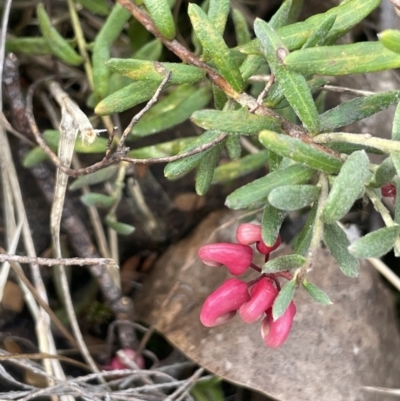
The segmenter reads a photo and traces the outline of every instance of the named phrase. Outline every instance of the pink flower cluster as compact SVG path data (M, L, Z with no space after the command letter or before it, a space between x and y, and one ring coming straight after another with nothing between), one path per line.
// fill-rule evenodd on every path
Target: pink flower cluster
M234 317L238 313L241 319L246 323L253 323L262 318L261 329L262 338L268 347L275 348L281 346L289 335L296 309L295 305L292 301L286 311L280 318L273 320L272 313L272 306L280 290L279 276L290 278L290 273L278 273L274 274L261 274L255 279L249 282L245 282L236 278L227 279L223 284L207 297L201 309L200 320L207 327L212 327L226 322ZM261 268L253 263L253 249L250 245L254 244L257 251L265 256L265 261L268 261L270 253L280 246L280 235L272 247L267 246L262 240L261 233L261 225L245 223L238 227L236 235L237 243L216 243L203 246L198 250L198 255L205 264L218 267L224 265L233 276L240 276L251 268L261 273Z

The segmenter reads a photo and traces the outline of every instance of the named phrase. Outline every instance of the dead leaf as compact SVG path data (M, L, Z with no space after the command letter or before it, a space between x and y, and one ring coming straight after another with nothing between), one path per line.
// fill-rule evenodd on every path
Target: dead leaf
M290 336L284 346L278 349L269 349L264 346L260 334L260 324L245 325L238 317L224 325L209 329L202 326L199 321L199 312L205 297L221 283L227 275L225 269L206 266L197 259L197 249L205 243L233 241L236 228L236 223L220 228L225 222L237 220L238 213L212 213L196 230L193 235L170 248L158 262L136 298L136 308L137 318L155 326L175 346L192 359L210 371L234 383L254 389L280 400L291 401L342 401L382 400L380 395L362 390L362 386L400 387L400 365L397 361L400 349L400 338L397 331L392 298L372 266L363 261L359 279L351 279L344 276L327 250L321 249L317 257L314 270L308 279L328 293L334 303L331 307L315 304L306 293L299 288L296 295L297 312Z
M15 283L11 281L7 281L4 288L4 294L2 299L1 304L5 309L18 313L22 312L24 305L24 299L23 294L19 286Z

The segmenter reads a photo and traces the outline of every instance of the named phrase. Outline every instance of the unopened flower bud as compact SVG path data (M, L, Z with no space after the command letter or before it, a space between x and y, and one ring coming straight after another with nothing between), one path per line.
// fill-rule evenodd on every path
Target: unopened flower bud
M395 184L389 183L384 185L381 188L381 192L382 196L387 197L396 197L397 192Z
M198 252L198 255L205 264L212 266L218 266L225 265L232 275L241 275L248 269L252 261L253 255L253 251L251 247L247 245L227 243L215 243L207 245L201 247Z
M256 321L262 317L265 311L271 307L278 293L277 289L274 286L268 278L264 277L251 287L250 292L251 297L250 301L244 303L239 309L239 314L243 321L247 323L252 323Z
M265 255L267 255L273 251L278 248L281 243L281 238L279 234L274 244L271 246L266 245L263 241L261 241L257 242L256 247L258 251L259 252Z
M272 310L270 309L266 312L267 314L263 321L261 325L261 334L265 344L271 348L278 348L284 343L287 338L289 334L296 311L295 303L292 301L289 305L287 309L281 317L274 321L272 315Z
M244 223L239 225L236 234L236 238L238 243L246 245L250 245L262 240L261 235L261 226L259 225L248 223Z
M227 280L218 288L208 296L203 305L200 314L200 319L203 325L207 327L212 327L226 322L234 317L237 311L243 303L249 301L250 297L248 290L247 284L237 279L233 278Z
M120 353L123 353L125 357L129 360L134 362L140 369L144 369L145 365L145 361L142 356L137 354L137 352L132 349L123 349L118 352L111 360L109 365L103 368L106 370L117 370L131 368L133 367L124 362L124 358L120 358Z

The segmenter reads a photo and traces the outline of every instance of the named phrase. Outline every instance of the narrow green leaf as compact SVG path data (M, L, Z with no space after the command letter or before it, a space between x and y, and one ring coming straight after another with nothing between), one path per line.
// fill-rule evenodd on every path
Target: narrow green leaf
M288 52L278 34L266 23L260 19L256 19L254 26L255 32L257 37L260 41L261 47L273 73L282 89L285 96L291 106L308 131L312 133L317 133L319 128L319 118L317 110L305 78L301 75L288 70L283 64L283 61Z
M369 184L369 186L376 188L378 188L382 186L391 181L395 174L396 174L396 170L391 157L387 157L379 166L375 172Z
M175 37L176 33L174 19L167 0L143 0L143 4L144 3L154 23L162 36L169 40L171 40Z
M274 302L272 310L273 319L275 320L282 316L288 307L294 296L296 283L295 279L293 279L286 283L281 290L278 295Z
M47 40L42 37L20 37L16 38L11 38L6 40L6 52L20 53L34 55L48 55L52 54L52 50L48 44Z
M219 160L222 149L222 145L217 145L210 150L201 160L198 166L196 174L195 183L195 190L198 195L203 196L207 193L212 182L215 168Z
M39 26L42 34L51 50L53 54L59 58L67 64L74 66L78 66L83 62L83 58L73 49L65 38L54 28L48 15L47 14L43 4L38 4L37 9L37 14L39 22Z
M257 134L263 129L280 129L280 124L279 120L273 117L253 114L250 114L242 110L234 111L204 110L200 110L193 113L191 119L194 123L204 129L208 129L219 130L224 132L242 134Z
M74 190L79 189L85 186L90 185L98 184L104 182L108 180L116 174L118 167L113 165L104 168L93 173L87 174L88 175L81 176L74 180L69 187L70 190Z
M265 64L265 59L263 56L255 55L248 55L241 65L240 68L240 72L244 81L248 79L258 71L263 64Z
M317 302L324 305L328 305L333 304L328 295L318 287L312 283L308 282L305 278L302 282L302 286L311 297Z
M251 34L248 27L247 22L245 17L239 9L234 8L232 11L232 18L234 26L236 39L238 45L242 45L250 41L251 39Z
M237 64L231 52L225 43L222 37L218 31L202 9L198 6L190 2L188 9L189 16L195 32L203 47L204 52L210 56L221 74L232 86L237 91L242 91L244 84Z
M341 270L346 276L351 277L357 277L359 273L359 263L357 259L349 252L348 247L350 243L344 231L340 228L336 222L332 224L324 224L324 241L327 247L338 264Z
M99 193L90 192L85 194L80 197L81 201L87 206L91 206L107 208L112 206L115 202L116 200L113 196L106 195Z
M118 234L127 236L131 234L135 231L135 227L131 226L131 225L119 222L111 218L106 218L106 224L111 228L117 232Z
M183 149L193 142L197 137L186 137L184 138L180 138L170 141L144 147L135 149L128 152L128 157L135 158L143 159L150 158L159 158L172 156L177 154L183 151Z
M103 153L106 149L108 139L98 137L94 142L90 144L84 143L78 139L75 143L74 150L79 153L87 153L85 154L94 153ZM58 149L58 145L60 140L60 132L57 130L44 130L43 137L49 146L56 151Z
M241 151L242 149L240 139L240 138L241 137L232 135L227 138L225 145L228 152L230 159L235 160L239 159L241 155Z
M339 173L334 182L327 199L321 215L322 220L327 223L333 223L345 216L355 202L363 192L365 183L370 177L371 173L369 171L369 161L368 157L364 151L358 151L350 155L343 165Z
M101 116L122 112L148 100L152 97L159 85L157 82L137 81L111 94L98 103L95 108L95 113Z
M248 155L240 159L230 162L224 164L219 166L215 170L213 180L213 184L218 183L222 183L232 181L249 173L259 169L264 166L265 166L268 159L268 151L260 151L259 153L253 154Z
M378 34L379 41L388 49L393 52L400 54L400 31L388 29Z
M220 35L223 35L225 28L226 23L230 8L230 0L210 0L209 5L208 14L207 12L208 17L213 24Z
M400 103L399 103L396 108L396 109L393 122L392 131L392 139L396 141L399 141L400 139Z
M284 63L290 70L305 74L333 75L334 76L356 74L381 71L400 67L400 56L395 53L388 50L379 42L358 42L360 43L332 46L325 46L317 47L295 51L291 53L284 59Z
M263 212L261 224L262 232L261 230L262 238L263 242L268 246L272 247L275 243L280 231L280 229L286 215L286 212L276 208L267 202Z
M78 0L76 1L82 5L82 6L88 10L101 16L106 16L109 14L110 10L109 6L106 0Z
M398 102L400 98L400 91L395 90L357 98L351 100L340 104L334 108L327 111L320 116L320 127L321 131L332 131L337 128L345 126L368 117L381 111Z
M393 247L400 233L400 226L396 225L391 227L385 227L372 232L357 240L350 245L348 249L355 256L361 258L378 258L384 255L390 251Z
M218 110L222 110L227 102L228 100L227 96L226 95L219 87L214 84L212 84L212 88L214 103L215 108Z
M400 196L396 196L395 203L394 222L398 224L400 224ZM395 185L397 194L400 194L400 178L397 176L395 176L393 180L393 184Z
M166 71L170 71L171 75L168 84L177 84L194 83L202 80L205 76L205 72L197 67L176 63L162 63L149 61L145 60L129 59L112 58L106 62L107 67L112 71L135 80L156 81L159 85L165 77Z
M314 185L286 185L272 190L268 197L268 202L273 206L279 209L289 211L298 210L312 203L318 199L319 195L320 189Z
M363 150L368 153L375 154L382 154L384 153L380 150L373 147L360 144L349 143L345 142L332 142L330 143L326 143L325 146L333 150L338 153L342 153L350 155L351 154L356 151Z
M294 253L299 254L305 256L309 249L311 242L315 221L318 204L319 203L315 203L310 211L306 222L303 228L299 234L296 243L294 250Z
M320 25L329 15L337 15L336 21L329 34L326 40L335 40L347 32L361 21L376 8L380 5L380 0L352 0L345 3L343 2L336 7L334 7L324 13L314 15L306 20L298 23L287 25L277 30L277 32L282 39L286 47L290 50L299 49ZM239 49L240 51L247 54L261 54L260 46L258 40L254 40Z
M148 42L137 50L137 51L133 53L132 58L138 60L142 60L155 61L159 59L160 59L162 52L163 45L160 39L155 39Z
M289 15L292 7L292 0L285 0L269 21L269 25L274 29L278 29L286 25L288 20Z
M93 46L92 56L94 95L96 100L99 101L103 99L107 94L109 90L110 71L104 63L110 58L110 49L113 42L120 36L125 24L131 16L128 10L124 8L121 4L117 3L113 7L106 20L97 34Z
M314 170L300 164L296 164L284 169L273 172L263 177L243 186L236 190L228 196L225 203L228 208L235 209L245 208L255 203L266 199L271 191L273 189L283 185L296 184L300 184L308 181L314 173Z
M329 154L319 150L302 141L299 139L280 134L270 131L262 131L259 136L260 142L268 149L284 157L287 157L298 162L306 164L316 169L330 173L334 173L338 172L342 165L341 161L335 157Z
M46 160L47 159L47 155L44 151L40 146L36 146L28 152L25 156L23 160L23 166L26 168L30 168Z
M306 260L303 256L294 254L292 255L287 255L278 257L271 260L264 264L262 268L262 273L274 273L283 271L287 271L292 269L299 268L305 264Z
M267 97L264 101L263 104L268 107L275 109L279 109L284 108L289 106L288 102L285 98L281 87L278 83L274 83L270 89ZM314 78L306 82L312 94L318 89L329 83L327 79L319 77L318 78Z
M164 170L164 174L166 178L171 179L176 179L183 175L189 171L197 165L200 161L211 149L205 151L167 164ZM183 149L180 153L185 153L195 149L212 141L218 138L222 133L218 131L206 131L199 137L189 145Z
M205 86L199 89L190 86L190 93L186 90L182 90L178 87L170 94L153 106L133 128L131 132L136 137L141 137L154 134L165 130L175 126L185 121L196 111L206 106L209 102L211 98L210 88Z
M311 48L316 46L320 46L324 44L336 20L337 16L336 14L330 14L332 15L327 15L325 19L321 23L318 27L310 36L304 44L302 48Z

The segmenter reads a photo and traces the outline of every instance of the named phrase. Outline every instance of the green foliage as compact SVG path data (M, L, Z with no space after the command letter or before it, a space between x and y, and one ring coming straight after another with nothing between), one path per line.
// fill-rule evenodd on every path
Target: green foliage
M294 278L283 287L273 306L274 319L283 314L293 297L296 288L300 286L317 302L330 304L329 297L306 278L317 248L323 241L345 275L356 278L359 271L358 257L379 257L394 248L400 255L400 199L396 198L393 218L380 198L379 187L392 182L400 193L400 89L373 94L355 93L356 97L339 103L336 107L324 111L325 90L331 76L376 72L400 67L400 31L390 30L382 31L377 42L366 41L350 44L336 44L338 40L379 6L380 0L347 0L323 13L314 15L302 22L296 22L303 0L285 0L270 21L257 20L251 28L242 10L232 9L230 0L208 0L200 6L189 3L185 28L178 27L171 11L173 0L137 0L131 7L141 7L128 29L131 48L112 53L112 47L127 27L132 15L118 2L110 9L107 1L77 0L85 9L104 17L104 23L89 47L92 51L94 113L107 119L111 114L125 112L132 116L134 106L142 107L159 90L158 100L132 127L127 139L126 156L139 159L175 157L165 166L164 173L168 179L176 179L196 168L194 188L203 197L213 184L228 184L236 188L227 196L226 206L232 209L260 209L263 242L271 247L275 242L287 212L299 210L310 214L295 244L293 254L272 259L264 265L263 272L274 273L295 269ZM75 66L87 61L74 50L74 41L64 39L53 25L43 6L39 4L37 11L41 37L7 39L7 49L28 54L53 55L63 62ZM361 197L365 203L371 201L384 218L385 227L363 236L351 244L340 224ZM371 116L393 105L397 105L390 139L378 138L375 133L363 134L334 131ZM118 196L93 193L81 197L86 205L112 208L105 223L120 234L131 234L133 227L114 219ZM110 166L72 181L70 189L111 181L122 186L123 178L118 182L118 167ZM85 153L105 152L107 140L99 137L91 146L83 146L78 140L75 151ZM43 149L35 148L25 158L24 165L30 167L46 159ZM172 129L187 121L184 138L170 137L166 130ZM58 133L45 132L44 139L54 151L58 148ZM381 164L371 164L369 153L387 154ZM187 48L175 39L177 32L193 39ZM257 179L238 185L235 180L258 171ZM144 147L131 146L133 140L153 135ZM172 73L166 85L160 88L167 70ZM234 36L226 30L233 22ZM156 38L150 36L146 29L155 34ZM230 49L232 42L238 46ZM256 38L251 40L253 30Z

